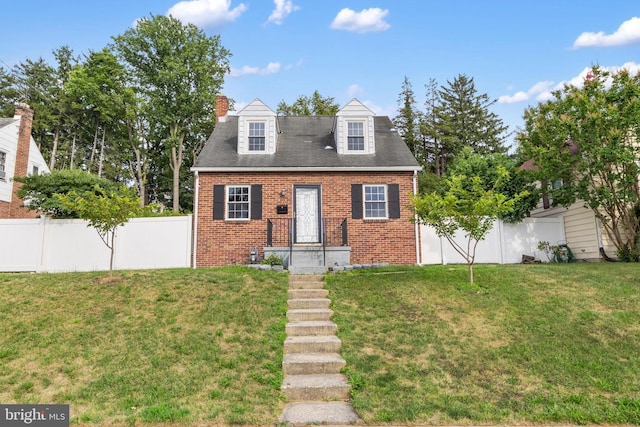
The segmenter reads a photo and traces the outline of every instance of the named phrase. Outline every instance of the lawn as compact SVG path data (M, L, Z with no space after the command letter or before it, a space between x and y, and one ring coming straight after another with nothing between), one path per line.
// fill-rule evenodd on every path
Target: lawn
M512 265L503 266L481 265L475 267L476 287L468 286L466 266L435 266L365 270L328 276L327 283L343 345L342 354L347 361L346 372L353 384L353 406L366 423L441 424L525 424L529 423L640 424L640 264L572 264Z
M70 403L71 423L132 425L136 423L166 423L200 425L233 424L265 425L274 423L283 408L280 390L288 278L286 274L230 267L219 269L136 271L116 272L117 281L110 281L105 273L39 274L0 274L0 403Z

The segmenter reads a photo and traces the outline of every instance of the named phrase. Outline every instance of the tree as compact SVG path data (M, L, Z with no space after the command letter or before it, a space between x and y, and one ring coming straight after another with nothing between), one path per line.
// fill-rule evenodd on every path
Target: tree
M466 261L469 274L469 281L473 286L473 265L475 261L477 245L491 229L497 218L510 212L519 198L527 195L523 192L511 198L496 190L509 175L504 167L498 166L496 172L498 178L488 190L487 185L480 176L469 176L452 174L443 181L443 191L411 196L411 202L414 208L419 222L433 227L437 235L446 238L452 246ZM458 229L465 233L466 245L460 244L454 237Z
M539 192L528 176L517 169L518 163L510 157L501 153L495 153L483 155L477 154L469 147L464 147L461 152L456 155L448 170L447 175L479 176L486 191L494 190L511 198L517 198L512 210L499 214L498 218L510 223L517 223L527 216L537 205L539 198ZM508 171L508 176L500 177L501 169ZM465 183L466 188L471 191L471 183ZM521 197L517 196L526 192L528 195Z
M421 115L416 109L415 102L415 97L412 86L408 78L405 75L402 87L402 91L398 97L399 115L393 119L393 123L409 148L420 164L424 164L426 158L420 138L420 127Z
M637 180L640 172L640 75L633 76L625 69L613 74L594 66L584 80L582 87L567 85L553 92L553 98L525 111L525 130L517 137L523 151L534 162L537 169L533 176L544 182L562 182L557 188L546 188L554 206L568 206L579 200L584 201L585 206L591 209L602 224L608 236L617 249L620 257L627 260L640 260L640 187Z
M82 193L93 190L96 185L105 190L111 190L115 185L110 181L98 177L78 169L70 170L55 170L48 174L37 175L37 174L13 178L17 181L23 183L17 193L19 197L26 201L26 204L29 209L39 211L56 218L78 218L80 213L60 203L60 200L54 195L58 194L67 194L71 192Z
M283 100L277 105L277 114L281 116L333 116L339 111L339 106L333 97L323 97L316 89L311 96L300 95L296 101L293 104L289 105Z
M172 194L174 211L180 210L180 179L185 156L190 154L192 148L208 135L215 122L215 96L219 93L225 74L229 72L229 52L221 46L219 36L207 37L205 33L192 24L183 24L172 16L152 16L139 21L135 27L114 38L114 49L127 66L137 91L146 104L146 119L151 122L147 142L152 136L162 138L154 143L162 148L172 173Z
M80 218L88 221L88 225L96 230L104 244L110 249L110 277L113 273L113 263L115 251L115 238L117 229L124 224L132 217L141 212L140 204L134 190L123 187L116 190L105 190L96 184L92 191L77 192L73 191L66 194L59 194L55 196L66 209L77 212Z
M446 169L446 164L465 146L471 147L477 154L500 153L506 152L505 141L507 137L506 132L508 128L497 115L489 110L496 100L490 100L487 94L478 94L473 79L461 73L452 81L447 81L447 86L441 86L438 97L440 102L435 110L436 121L435 128L441 144L442 151L440 160L442 164L438 169L442 174Z

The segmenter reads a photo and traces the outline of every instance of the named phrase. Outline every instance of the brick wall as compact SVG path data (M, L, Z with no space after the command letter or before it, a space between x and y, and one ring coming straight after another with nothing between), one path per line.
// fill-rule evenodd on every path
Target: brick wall
M33 111L25 105L16 105L15 114L21 116L19 128L16 152L16 160L14 173L14 177L23 177L28 175L28 165L32 127ZM7 218L34 218L39 214L35 211L31 211L23 206L23 200L18 197L16 193L23 184L13 180L13 185L11 201L9 205ZM0 214L2 208L0 206Z
M416 254L414 225L410 220L413 214L408 208L413 179L413 172L381 173L332 172L328 173L309 173L302 175L295 173L200 173L196 250L197 266L203 267L247 263L251 247L258 247L261 258L266 239L266 218L292 217L293 211L293 185L321 185L322 217L327 218L348 218L348 245L352 248L351 263L388 262L392 264L416 264ZM213 220L213 185L239 185L262 184L262 220L237 221ZM351 219L351 184L399 184L401 217L387 220ZM276 214L276 205L288 204L289 214L281 215ZM282 189L286 190L285 197L281 196Z

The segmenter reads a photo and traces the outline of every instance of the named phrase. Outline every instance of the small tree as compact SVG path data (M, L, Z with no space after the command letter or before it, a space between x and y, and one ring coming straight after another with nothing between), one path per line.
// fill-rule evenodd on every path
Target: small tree
M139 199L135 194L135 190L123 187L117 190L105 190L96 185L93 191L87 191L80 193L73 191L67 194L57 194L56 196L65 207L78 213L81 218L88 221L88 226L93 227L97 232L104 243L110 250L110 277L113 273L113 263L115 251L115 237L117 228L125 223L141 211Z
M466 261L468 268L470 285L474 283L473 276L473 265L475 261L477 245L491 229L495 220L499 217L511 211L518 200L527 195L525 191L511 197L495 190L510 176L504 167L498 165L497 172L498 177L492 188L488 189L480 176L468 178L464 175L453 174L444 180L442 192L434 192L412 197L411 202L415 209L419 222L433 227L439 237L445 237L453 247ZM467 240L465 245L458 242L453 238L458 230L462 230Z

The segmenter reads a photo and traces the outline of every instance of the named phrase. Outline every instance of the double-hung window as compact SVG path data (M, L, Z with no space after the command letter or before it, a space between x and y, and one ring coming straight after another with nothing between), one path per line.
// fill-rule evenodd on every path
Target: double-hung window
M347 122L347 149L350 151L365 151L364 132L364 122Z
M6 153L2 151L0 151L0 180L5 180L6 178Z
M249 219L250 205L250 186L227 186L227 219Z
M266 147L265 142L265 122L249 122L249 130L248 147L249 151L265 151Z
M387 197L387 189L386 185L363 185L364 197L364 219L384 219L388 218Z

